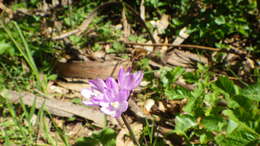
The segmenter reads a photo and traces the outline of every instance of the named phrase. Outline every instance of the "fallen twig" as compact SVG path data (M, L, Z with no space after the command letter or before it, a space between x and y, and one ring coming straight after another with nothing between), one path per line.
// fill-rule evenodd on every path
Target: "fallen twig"
M63 39L71 35L75 34L79 35L87 29L89 25L92 21L97 15L97 13L99 10L103 10L106 7L117 4L122 4L121 2L113 1L111 2L107 2L101 5L96 8L90 13L79 27L75 29L70 31L57 36L55 36L51 39L56 40L58 40ZM152 34L146 25L144 21L137 12L131 6L124 2L123 1L123 5L136 16L140 23L147 31L149 35L149 36L153 43L156 43L155 39L154 39Z
M154 44L142 43L138 43L126 42L122 42L125 44L129 45L133 45L148 46L161 46L176 47L191 48L201 49L205 50L216 51L220 51L220 49L211 47L197 45L187 44L181 44L177 45L173 44L159 43Z
M89 25L92 21L94 18L95 17L97 16L97 12L100 10L104 9L106 7L116 4L120 4L120 2L119 2L113 1L115 2L107 2L95 8L86 18L79 27L75 29L62 34L58 36L55 36L51 39L56 40L58 40L63 39L71 35L75 34L79 35L87 29Z

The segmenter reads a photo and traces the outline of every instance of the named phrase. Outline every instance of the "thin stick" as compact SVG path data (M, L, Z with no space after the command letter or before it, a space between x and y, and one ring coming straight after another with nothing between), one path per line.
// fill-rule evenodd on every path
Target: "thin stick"
M121 119L116 118L116 120L121 128L124 128L124 126L120 120Z
M132 130L125 117L123 113L122 116L121 116L123 120L123 121L127 128L133 141L136 145L140 146L140 145L135 136Z
M220 49L216 48L209 47L205 46L196 45L188 44L182 44L178 45L170 44L166 44L158 43L154 44L140 43L124 42L123 43L130 45L134 45L149 46L162 46L175 47L179 47L190 48L194 48L207 50L214 51L220 51Z

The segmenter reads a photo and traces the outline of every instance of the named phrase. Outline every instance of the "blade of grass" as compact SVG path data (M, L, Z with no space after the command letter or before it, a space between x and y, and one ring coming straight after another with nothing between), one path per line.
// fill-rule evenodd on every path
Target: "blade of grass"
M47 87L47 83L45 77L43 80L41 77L37 67L34 60L32 56L31 50L30 50L27 42L24 37L20 28L16 22L11 23L15 26L15 28L18 33L20 38L18 38L22 41L23 45L21 44L17 41L16 40L9 28L8 29L2 21L0 21L0 24L11 40L14 44L25 60L29 66L32 71L32 73L35 78L37 82L37 87L41 89L44 93L46 93Z
M50 117L51 120L53 124L54 128L55 126L55 131L56 129L59 136L65 145L68 146L70 145L68 139L68 138L62 129L58 127L56 123L55 124L55 120L54 122L52 117ZM49 115L51 116L50 113Z
M9 102L7 102L7 105L6 103L8 111L10 114L12 118L14 123L18 128L20 132L25 139L26 142L27 136L20 122L17 117L18 117L15 112L13 105Z
M6 133L5 130L1 129L2 133L3 133L4 141L4 145L8 145L6 146L11 145L12 145L10 141L9 137Z
M53 145L57 145L57 144L50 134L49 127L47 123L46 122L45 116L46 117L44 113L44 104L43 104L39 111L38 117L38 121L37 123L41 124L39 125L42 130L44 138L46 139L49 144Z

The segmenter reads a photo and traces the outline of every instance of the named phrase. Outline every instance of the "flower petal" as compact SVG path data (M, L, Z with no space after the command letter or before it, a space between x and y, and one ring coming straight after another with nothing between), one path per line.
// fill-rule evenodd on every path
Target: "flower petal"
M102 93L95 89L91 88L86 88L82 90L81 93L82 94L84 98L83 103L86 105L91 106L95 106L99 105L99 102L103 100L103 96L104 96Z
M81 96L82 94L84 98L90 99L92 94L92 91L88 88L83 88L85 89L81 90Z
M90 86L91 84L93 88L100 91L101 92L103 92L106 87L106 86L105 82L101 79L97 79L95 80L90 80L89 82Z
M109 104L109 106L106 104L101 104L104 106L101 106L101 111L108 115L112 116L112 117L116 118L120 117L122 113L126 111L128 107L128 102L126 101L122 101L124 102L118 102L118 107L116 107L112 106L112 103Z
M118 84L115 80L114 78L110 77L107 79L106 78L105 84L106 82L106 87L111 89L118 90L119 89Z
M116 100L121 101L127 101L130 94L130 91L128 90L120 90L118 95L118 99Z
M133 73L127 72L126 73L122 67L119 72L118 78L118 82L121 89L132 90L137 87L140 83L143 77L143 73L140 71L137 72L132 74Z

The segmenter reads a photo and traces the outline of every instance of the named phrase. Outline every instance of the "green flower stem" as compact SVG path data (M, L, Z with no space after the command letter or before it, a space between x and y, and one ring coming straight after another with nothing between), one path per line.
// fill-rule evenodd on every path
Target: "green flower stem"
M138 146L140 146L140 145L135 136L132 130L125 117L123 113L121 116L123 120L123 121L127 128L134 143Z

